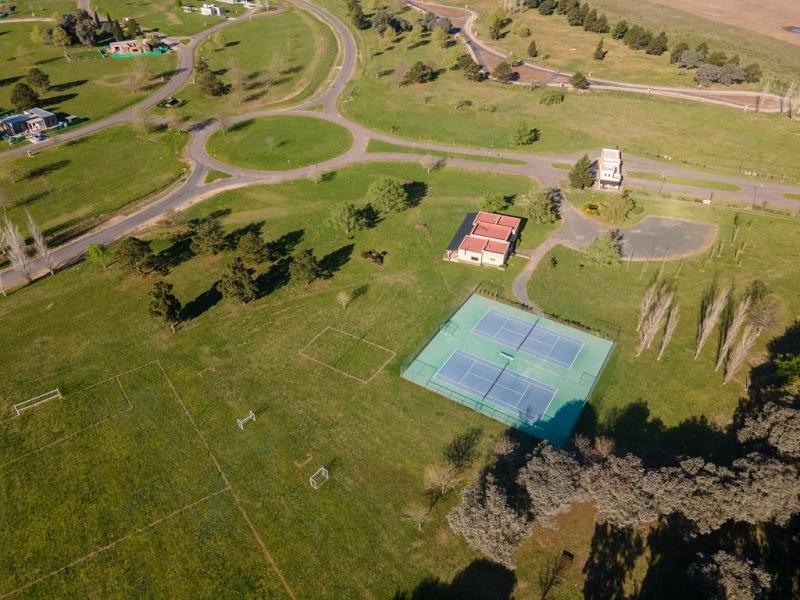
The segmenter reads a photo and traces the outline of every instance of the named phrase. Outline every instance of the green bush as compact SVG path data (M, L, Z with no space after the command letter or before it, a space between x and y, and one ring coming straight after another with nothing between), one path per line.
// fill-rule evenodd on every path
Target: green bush
M544 92L540 98L540 104L548 106L553 105L562 104L565 100L566 96L565 92L561 89L549 89Z

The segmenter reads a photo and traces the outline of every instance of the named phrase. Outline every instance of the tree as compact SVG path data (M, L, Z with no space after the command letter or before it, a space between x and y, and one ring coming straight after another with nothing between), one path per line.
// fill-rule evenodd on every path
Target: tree
M217 31L211 36L211 40L214 46L218 49L223 49L226 45L227 41L223 31Z
M670 64L677 64L683 52L690 49L689 45L685 42L682 42L674 46L670 54Z
M28 85L42 92L47 92L50 87L50 80L49 76L38 68L35 67L30 69L26 78Z
M417 527L418 531L422 531L428 519L429 511L425 506L418 502L412 502L405 507L403 511L406 518Z
M519 125L516 130L513 139L515 145L525 146L530 145L539 140L540 136L540 132L538 128L533 128L528 125L528 123L523 121Z
M488 193L483 196L480 205L480 210L488 212L501 212L507 208L509 203L505 195L501 193Z
M34 107L38 105L40 100L39 96L30 86L25 83L19 82L12 89L10 99L11 103L17 111L21 112Z
M124 30L125 34L129 39L133 39L141 35L142 31L141 27L137 21L133 18L128 18L125 22Z
M113 37L115 41L123 41L125 38L125 34L119 22L115 20L112 23L112 27L111 32Z
M611 222L617 224L623 223L628 217L632 213L637 209L637 204L629 190L625 190L620 194L614 195L605 205L603 212L604 216Z
M713 284L706 291L704 295L697 335L696 340L695 360L698 358L701 351L720 319L727 305L732 292L732 285L727 285L717 293L716 288Z
M703 42L699 43L695 50L701 54L702 55L704 62L709 52L709 47L707 43L706 42Z
M150 299L148 311L150 316L156 319L160 320L169 325L173 333L175 332L175 326L181 321L182 304L173 293L173 285L163 281L159 281L155 283L149 295Z
M760 81L762 74L761 66L757 63L751 63L744 68L745 80L749 83L754 83Z
M51 38L52 44L60 47L65 48L72 44L72 39L70 35L63 27L57 26L52 31Z
M542 0L539 4L537 9L540 14L547 16L551 15L555 12L557 5L555 0Z
M721 66L725 65L728 61L728 58L725 52L720 51L716 51L709 54L706 58L706 62L712 65Z
M627 21L623 19L617 22L614 27L611 33L612 37L616 40L620 40L624 38L629 28Z
M462 67L465 78L471 81L482 81L484 77L484 72L480 65L468 56L469 61Z
M191 249L195 254L204 255L214 255L222 251L225 245L225 241L224 232L218 219L209 217L190 221L189 226L192 236L190 245Z
M334 227L344 232L348 237L352 237L353 233L357 230L363 228L363 221L360 212L352 202L345 202L334 207L329 218L329 223Z
M566 564L558 554L549 554L539 568L537 575L537 579L540 600L550 600L554 597L553 593L564 581L563 572L566 568Z
M668 38L665 32L662 31L661 33L654 37L652 39L646 47L646 54L660 56L666 52L668 48Z
M514 73L510 64L506 61L502 61L496 66L492 72L492 77L501 83L509 83L512 79L514 77Z
M560 203L560 191L556 188L551 188L534 192L529 196L529 201L527 213L529 218L533 223L542 224L551 224L556 222L560 217L559 213Z
M32 281L32 264L25 245L25 241L18 228L6 215L4 219L3 229L0 233L0 245L4 248L6 256L11 264L13 269L25 277L28 281Z
M586 153L585 155L574 164L569 173L569 182L572 187L578 189L585 189L594 186L595 177L593 164Z
M237 250L240 256L249 261L258 264L264 261L266 257L266 247L259 233L255 231L249 231L241 236L237 245Z
M565 101L566 97L564 90L557 88L552 88L544 91L540 97L539 103L542 105L548 106L560 104Z
M532 534L532 530L529 515L509 505L503 489L489 473L484 479L465 489L462 494L460 503L448 513L447 518L451 528L462 535L470 546L482 552L491 559L509 568L514 569L514 553L523 540Z
M37 45L42 45L45 43L46 39L45 35L41 28L37 25L34 25L31 30L30 34L30 38L33 43Z
M240 256L236 256L229 264L220 279L219 288L223 296L233 298L245 304L257 298L258 294L258 287L252 270L246 267Z
M582 72L576 71L570 78L570 84L574 87L579 90L584 90L589 88L590 84L588 80Z
M432 38L435 44L440 48L444 49L448 47L450 42L450 38L448 34L444 29L440 27L433 28Z
M584 18L582 24L585 31L594 31L597 24L598 14L596 9L592 8L587 14ZM587 4L583 6L589 6Z
M584 252L597 266L608 266L616 264L620 261L621 255L621 248L619 240L611 233L603 233L597 237L584 248Z
M700 66L704 64L704 56L701 52L694 50L684 50L680 55L678 59L678 64L681 68L690 70L699 68Z
M402 84L409 84L414 83L421 84L432 81L435 77L435 71L421 61L416 61L409 69L406 73L402 81Z
M605 13L602 13L599 17L595 23L592 31L599 33L608 33L610 30L608 19Z
M29 212L26 211L27 222L29 232L33 241L33 245L40 259L51 275L54 275L54 259L48 247L47 243L43 234L37 223L33 219Z
M344 311L354 298L354 294L350 291L346 290L341 290L336 296L337 303L341 305Z
M413 48L417 46L421 41L423 30L422 32L422 28L419 24L415 24L412 28L406 35L406 44L408 48Z
M101 266L103 270L106 270L111 263L113 256L105 247L100 244L90 244L87 248L86 256L88 261L94 264Z
M712 600L764 600L768 597L771 583L771 576L762 568L755 565L752 561L732 555L724 551L718 551L710 557L699 552L697 561L691 565L688 571L689 578L698 586L705 599Z
M146 269L151 263L153 258L153 254L151 250L150 243L135 237L129 236L120 241L115 248L114 253L115 258L125 267L129 269L134 269L140 274L144 274Z
M376 207L384 213L399 212L410 207L411 203L408 193L405 188L399 180L389 177L383 177L375 180L371 183L367 192L367 199L369 203Z
M96 23L91 19L84 19L78 21L75 27L75 34L81 44L88 46L93 46L97 41Z
M348 13L354 26L358 29L362 29L366 26L366 21L362 6L358 0L348 0L347 5L348 9Z
M599 61L603 61L607 53L604 47L603 39L600 39L597 45L593 54L594 60Z
M443 167L446 161L444 157L439 157L431 155L424 155L420 160L421 166L427 170L425 171L429 174L438 168Z
M202 58L197 61L195 69L195 81L205 95L218 96L225 94L226 89L224 84L211 69L207 62Z
M308 285L317 279L322 276L322 268L310 249L305 249L295 256L290 265L290 276L291 280L305 285Z
M793 460L800 459L800 410L793 405L795 401L790 397L778 400L767 402L754 414L746 416L736 432L739 443L757 446L767 446L780 456ZM791 366L794 372L795 382L786 382L785 387L796 390L796 379L800 374L800 356L794 356L795 364ZM789 358L781 360L786 367Z
M499 14L495 13L492 17L489 26L489 35L492 40L499 40L502 36L502 31L504 23L504 20Z
M538 49L535 40L531 40L527 48L527 55L531 58L536 58L538 55Z

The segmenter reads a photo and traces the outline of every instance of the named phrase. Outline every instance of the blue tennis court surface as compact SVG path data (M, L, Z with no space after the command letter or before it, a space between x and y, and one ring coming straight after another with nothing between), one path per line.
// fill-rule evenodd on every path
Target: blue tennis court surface
M515 318L495 310L488 310L474 328L474 332L564 368L571 368L583 346L583 343L570 337L554 332L542 326L539 322L531 323Z
M537 421L544 413L558 389L532 379L506 370L502 367L487 362L458 349L439 370L435 377L481 397L502 405L517 413L520 417L532 422Z
M613 347L613 341L532 311L522 309L474 293L440 328L402 373L404 378L501 422L558 445L566 443Z

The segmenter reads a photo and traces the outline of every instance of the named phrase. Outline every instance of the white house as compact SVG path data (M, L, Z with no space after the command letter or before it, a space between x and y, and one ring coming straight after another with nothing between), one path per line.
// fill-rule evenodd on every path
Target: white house
M600 189L607 190L619 190L622 184L622 159L621 152L616 149L603 149L601 153L598 172L598 185Z
M224 9L213 4L203 4L200 9L201 15L206 16L221 16L225 13Z
M521 218L481 211L475 217L468 231L459 242L457 248L448 249L445 256L447 260L481 265L498 266L503 266L514 247L514 243L519 233Z

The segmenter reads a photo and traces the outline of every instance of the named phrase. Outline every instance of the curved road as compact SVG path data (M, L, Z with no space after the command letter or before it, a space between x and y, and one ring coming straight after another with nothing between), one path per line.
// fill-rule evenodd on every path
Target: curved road
M518 161L522 164L494 163L463 158L445 159L448 165L460 168L533 177L545 185L557 187L566 173L553 167L551 163L564 161L564 157L546 157L520 153L405 140L397 137L372 131L341 116L336 103L348 82L354 77L358 53L355 39L346 25L330 11L307 0L294 0L295 4L322 19L332 28L339 42L339 59L335 75L326 88L310 99L291 109L269 110L236 116L233 123L261 116L280 115L296 115L327 120L346 127L353 136L353 146L344 154L319 164L280 172L265 172L231 166L210 157L204 148L208 137L220 128L220 122L195 124L191 129L186 151L193 164L187 179L178 186L161 194L149 204L130 214L112 219L92 232L56 248L52 252L56 264L62 267L81 260L89 244L108 245L150 224L168 212L181 209L226 190L257 184L273 184L365 162L420 162L422 155L410 153L366 153L370 138L417 149ZM181 65L175 78L143 102L144 107L152 106L184 85L191 75L195 46L215 31L248 17L247 13L237 19L226 21L192 38L191 44L178 47ZM579 247L580 243L558 232L579 231L599 231L601 227L591 222L577 210L570 210L565 202L563 226L546 244L564 243ZM753 186L753 181L742 178L715 177L653 162L657 173L688 177L701 177L741 185L743 192L729 192L724 196L749 201L752 195L744 188ZM133 108L90 125L58 137L51 143L60 143L130 119ZM783 193L797 188L769 183L760 184L760 200L795 208L800 204L784 198ZM6 289L25 282L19 273L6 270L2 275ZM204 178L210 168L231 174L230 178L204 184ZM640 186L667 190L684 191L686 187L643 180ZM38 260L33 263L36 275L43 275L43 265Z

